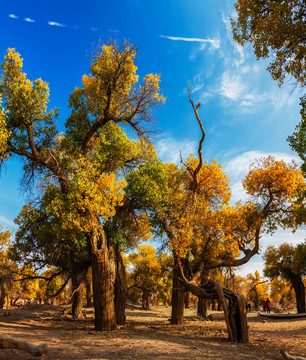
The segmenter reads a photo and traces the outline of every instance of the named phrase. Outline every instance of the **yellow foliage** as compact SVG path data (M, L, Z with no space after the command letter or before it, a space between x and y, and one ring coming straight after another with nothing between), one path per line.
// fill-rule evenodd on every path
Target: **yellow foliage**
M249 194L255 196L264 201L266 201L271 197L273 197L273 201L279 204L283 204L295 198L297 189L301 187L305 188L304 178L301 172L295 163L290 164L286 164L283 160L279 161L272 156L268 156L267 158L263 158L253 163L249 172L243 182L243 186Z

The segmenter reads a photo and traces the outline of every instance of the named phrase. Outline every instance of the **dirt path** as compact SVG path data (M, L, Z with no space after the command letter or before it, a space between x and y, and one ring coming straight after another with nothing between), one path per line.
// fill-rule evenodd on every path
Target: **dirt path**
M64 308L43 305L11 310L11 315L6 318L0 310L0 331L6 334L21 337L36 344L48 343L49 350L45 360L52 360L82 359L91 360L117 360L121 359L132 360L136 359L147 360L155 359L160 360L172 359L183 360L209 359L228 360L272 360L282 359L279 350L283 348L293 354L306 356L306 319L281 320L277 319L270 319L264 320L255 313L249 313L250 341L248 345L228 343L226 328L224 321L199 321L195 316L195 310L186 310L186 323L182 326L170 325L169 320L171 309L162 306L154 307L149 311L142 311L139 305L130 305L127 310L127 324L112 332L95 333L92 318L93 314L89 312L86 320L56 319L56 315ZM21 351L12 349L0 350L0 360L31 360L36 358Z

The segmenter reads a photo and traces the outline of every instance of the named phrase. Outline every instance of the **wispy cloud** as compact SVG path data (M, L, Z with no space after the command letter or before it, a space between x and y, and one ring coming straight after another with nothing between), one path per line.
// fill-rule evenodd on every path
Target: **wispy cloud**
M194 38L178 37L172 36L160 35L161 38L165 38L170 40L177 41L194 42L207 43L211 45L212 47L212 48L216 49L220 48L220 40L218 39L212 39L198 38Z
M9 14L8 17L15 19L18 19L19 17L17 15L13 14Z
M170 162L178 164L180 163L180 151L183 159L186 159L191 153L195 154L196 152L197 142L188 140L182 140L178 141L169 136L161 138L155 143L155 147L157 151L158 156L160 157L162 161L166 162Z
M35 20L28 17L23 19L25 20L24 21L32 23L36 22L35 21Z
M61 27L66 27L67 25L60 23L52 21L50 21L49 20L48 25L52 26Z
M6 226L8 226L12 228L16 228L17 227L13 221L9 219L2 215L0 215L0 222Z

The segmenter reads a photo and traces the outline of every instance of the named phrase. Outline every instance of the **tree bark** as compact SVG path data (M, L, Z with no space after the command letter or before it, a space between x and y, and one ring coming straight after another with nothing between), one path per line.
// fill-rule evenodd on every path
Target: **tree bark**
M172 307L171 324L181 325L183 324L184 314L185 291L185 287L181 281L179 279L179 272L176 265L176 259L175 261L173 271L173 279L172 300Z
M190 293L191 292L187 291L185 293L185 309L189 309L190 307Z
M200 297L198 300L198 308L197 312L198 316L204 319L208 318L207 317L207 299L203 298Z
M84 274L82 273L74 273L72 276L72 293L73 291L72 300L72 314L74 319L78 319L82 312L83 307L84 289Z
M100 229L99 233L95 233L90 236L88 243L89 250L91 255L92 265L93 291L93 296L95 312L95 331L108 331L116 329L116 316L114 302L114 284L116 275L115 274L115 256L112 248L108 249L107 239L104 231Z
M210 284L207 286L213 285L216 290L221 304L223 308L229 336L229 340L234 342L249 343L247 320L246 301L243 297L236 293L228 289L222 289L221 284L214 280L210 280ZM206 290L211 291L210 288ZM227 305L226 298L228 302Z
M115 292L115 305L116 319L117 325L121 325L125 324L126 318L125 313L127 294L127 288L126 271L120 250L117 246L115 251L116 257L116 269Z
M297 309L297 313L306 313L305 294L305 287L304 285L301 277L297 275L293 274L292 274L291 278L291 282L295 292L296 298Z
M2 279L0 281L0 309L3 309L4 308L5 300L5 296L6 296L4 283Z
M86 300L86 307L88 308L92 306L92 280L89 274L89 271L91 271L91 269L89 269L85 280L85 284Z

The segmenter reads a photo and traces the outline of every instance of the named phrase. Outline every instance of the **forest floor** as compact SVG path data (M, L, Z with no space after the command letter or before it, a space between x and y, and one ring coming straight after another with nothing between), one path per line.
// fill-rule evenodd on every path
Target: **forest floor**
M93 309L87 309L87 318L80 320L72 320L71 316L62 316L63 307L47 305L30 305L10 310L10 316L4 316L4 311L0 309L0 333L20 337L36 345L43 343L48 343L48 352L44 360L66 360L70 359L83 360L137 360L164 360L168 359L183 360L209 359L228 360L274 360L281 359L280 350L285 349L292 355L306 355L306 318L296 319L264 319L254 312L248 313L250 344L228 343L226 327L224 320L206 321L197 319L195 309L188 309L185 313L185 322L183 326L171 325L169 320L171 309L163 306L154 306L148 311L142 311L140 304L129 304L126 312L127 316L127 324L111 332L94 332ZM23 351L12 349L0 349L0 360L31 360L38 359Z

